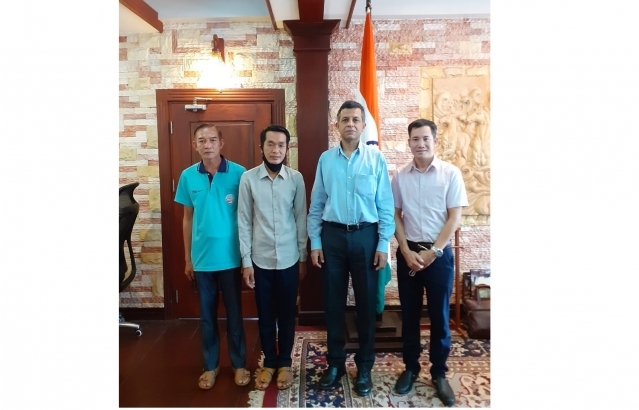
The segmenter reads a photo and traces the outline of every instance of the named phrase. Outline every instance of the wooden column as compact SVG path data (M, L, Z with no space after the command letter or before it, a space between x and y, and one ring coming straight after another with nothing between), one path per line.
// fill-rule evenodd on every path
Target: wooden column
M329 111L328 88L328 54L330 50L330 37L341 20L327 20L316 22L309 22L297 20L284 20L284 27L293 39L296 62L297 135L298 139L298 169L303 175L307 193L307 202L310 206L310 195L314 181L317 164L320 156L328 147L328 115ZM307 276L300 284L300 296L299 325L325 325L324 314L321 270L313 266L310 260L310 246L307 264Z

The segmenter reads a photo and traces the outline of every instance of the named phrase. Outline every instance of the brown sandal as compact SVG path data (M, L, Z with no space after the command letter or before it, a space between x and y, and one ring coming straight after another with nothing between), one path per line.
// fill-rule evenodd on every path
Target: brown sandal
M256 389L264 391L270 385L271 381L276 369L272 368L262 368L260 371L258 376L256 380Z
M219 370L219 365L215 370L209 371L205 371L199 378L198 382L198 386L202 389L207 390L212 388L215 383L216 379L217 374L218 376Z
M235 384L239 386L245 386L250 382L250 378L251 374L248 370L244 368L239 368L241 369L233 369L234 371L234 376Z
M293 382L293 374L290 367L282 367L278 369L278 376L277 381L278 389L283 390L290 388Z

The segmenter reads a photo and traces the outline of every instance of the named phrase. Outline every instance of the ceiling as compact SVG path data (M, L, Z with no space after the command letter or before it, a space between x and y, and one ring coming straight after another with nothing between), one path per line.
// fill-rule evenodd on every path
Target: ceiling
M274 19L279 29L283 27L282 20L299 20L298 0L120 0L120 33L158 32L157 25L149 24L148 14L158 13L153 18L164 23L175 21L231 20L236 21L272 21L266 2L270 3ZM490 0L372 0L372 19L411 19L465 17L490 17ZM304 2L324 4L324 19L341 19L340 27L344 27L348 19L352 0L299 0ZM353 20L364 20L366 0L356 0L352 16Z

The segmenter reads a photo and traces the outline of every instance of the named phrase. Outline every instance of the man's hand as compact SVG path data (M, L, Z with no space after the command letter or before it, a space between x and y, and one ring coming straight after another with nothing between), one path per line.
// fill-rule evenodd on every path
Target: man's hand
M324 263L324 258L322 249L316 249L311 251L311 260L313 265L317 267L321 268L323 263Z
M304 279L307 273L306 266L306 262L299 262L299 279L300 281Z
M424 269L430 265L432 264L432 263L436 258L436 256L435 251L431 250L423 250L419 252L419 257L420 255L424 262L423 265L425 266L421 269Z
M254 273L254 269L251 265L251 267L247 267L242 269L243 278L245 282L249 288L254 289L255 285Z
M194 279L194 274L192 261L186 261L185 264L185 274L189 280L193 281Z
M414 251L408 250L408 252L402 254L408 266L411 270L416 272L421 270L426 267L425 262L422 256Z
M388 255L387 253L379 251L376 251L374 260L374 264L376 267L376 271L378 271L382 269L386 266Z

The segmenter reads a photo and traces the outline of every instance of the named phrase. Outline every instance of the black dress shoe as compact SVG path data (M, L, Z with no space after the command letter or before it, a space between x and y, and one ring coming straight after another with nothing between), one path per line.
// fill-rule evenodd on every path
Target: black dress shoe
M372 389L372 379L370 371L363 370L358 372L354 388L355 392L362 396L368 395Z
M414 382L417 378L416 374L409 370L405 370L400 376L396 382L395 389L397 393L403 395L408 393L412 388Z
M436 389L438 396L443 403L448 407L454 406L455 401L455 397L452 388L447 380L443 377L439 378L433 380L433 383Z
M320 379L319 384L320 389L330 389L334 387L341 379L346 373L346 370L344 366L338 367L333 366L329 366L327 370L323 374Z

